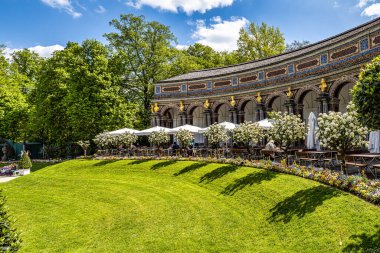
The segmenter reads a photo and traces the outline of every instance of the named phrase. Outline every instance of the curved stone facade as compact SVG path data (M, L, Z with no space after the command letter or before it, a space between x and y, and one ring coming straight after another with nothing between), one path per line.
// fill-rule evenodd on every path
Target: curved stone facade
M261 60L225 67L196 71L170 78L155 84L154 102L157 107L152 106L152 126L159 125L169 127L174 127L186 124L192 124L202 127L206 127L214 122L229 121L236 123L240 123L246 120L257 121L265 118L268 111L279 110L299 114L306 119L310 112L318 113L332 110L344 112L346 106L350 99L349 89L356 83L361 67L380 53L380 19L376 19L365 24L330 38L298 50Z

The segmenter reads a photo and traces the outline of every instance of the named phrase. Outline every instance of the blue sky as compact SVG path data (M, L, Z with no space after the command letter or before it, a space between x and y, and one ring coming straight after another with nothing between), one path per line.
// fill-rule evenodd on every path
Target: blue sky
M107 23L121 14L132 13L138 15L145 15L148 20L155 20L169 26L178 40L178 48L198 42L208 45L217 50L232 50L236 48L236 41L239 29L245 26L250 22L260 23L265 21L268 25L279 27L283 33L287 43L297 40L308 40L312 42L316 42L366 22L380 15L380 0L190 0L186 1L182 0L0 0L0 44L5 44L9 51L25 48L31 48L44 56L48 56L52 51L62 48L68 41L81 42L87 38L96 39L106 43L103 34L113 30Z

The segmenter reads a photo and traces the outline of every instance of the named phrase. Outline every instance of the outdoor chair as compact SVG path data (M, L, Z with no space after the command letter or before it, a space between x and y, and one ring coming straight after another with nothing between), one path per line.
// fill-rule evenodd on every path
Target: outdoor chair
M345 166L348 174L349 172L348 168L349 169L351 167L357 168L359 173L362 173L368 165L366 163L358 161L353 157L348 155L348 156L345 157Z
M264 149L262 150L261 151L261 156L262 156L264 160L274 160L275 162L276 158L280 158L281 157L277 155L275 151L270 150L266 150Z
M339 166L339 162L337 157L337 153L335 152L330 152L329 155L323 158L323 168L325 169L329 168L330 169L334 169L338 164Z
M380 170L380 164L375 164L372 166L374 171L375 177L377 180L378 176L377 171Z
M301 165L302 165L303 162L305 166L307 166L309 161L311 165L315 166L316 163L318 163L318 159L317 158L313 158L309 157L307 153L303 152L300 152L296 151L295 154L297 163Z

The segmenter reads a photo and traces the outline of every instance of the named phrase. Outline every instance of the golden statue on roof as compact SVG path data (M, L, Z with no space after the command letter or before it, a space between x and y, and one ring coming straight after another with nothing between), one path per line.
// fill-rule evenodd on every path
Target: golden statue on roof
M259 92L257 92L257 96L256 99L258 103L261 103L262 101L261 93Z
M288 92L286 94L288 98L292 98L293 94L291 90L291 87L288 87Z
M205 109L209 109L210 108L210 104L208 99L207 98L203 105Z
M154 113L157 113L158 112L160 108L159 109L158 103L154 103L154 105L153 109Z
M181 112L183 112L185 108L183 101L180 101L180 103L179 108Z
M322 92L326 92L328 87L326 82L324 78L322 78L321 81L320 89Z
M230 103L231 107L235 107L236 103L235 99L234 101L234 96L231 96L230 99Z

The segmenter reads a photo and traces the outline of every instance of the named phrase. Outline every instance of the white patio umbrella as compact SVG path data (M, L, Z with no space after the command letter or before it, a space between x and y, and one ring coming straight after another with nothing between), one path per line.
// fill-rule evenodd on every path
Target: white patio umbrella
M169 133L171 129L169 128L159 126L155 126L157 127L154 127L147 129L139 131L136 135L141 136L146 136L151 134L152 132L163 131L167 133Z
M369 148L368 148L371 153L380 153L380 130L376 131L374 131L370 132L369 137Z
M317 120L315 115L312 111L309 115L308 120L308 128L307 141L306 145L308 149L315 149L317 144L316 141L315 132L317 124Z
M272 124L269 120L270 119L263 119L263 120L256 122L264 129L268 129L274 126Z
M231 131L237 127L238 127L238 125L230 122L221 122L223 123L219 123L217 124L223 126L229 131ZM203 133L207 131L210 128L208 127L204 128L201 128L199 131L199 133Z
M115 135L123 134L128 132L131 133L136 134L140 132L140 131L134 129L126 128L122 128L124 129L119 129L114 131L108 132L108 134Z
M171 134L175 134L180 130L182 129L187 130L194 134L195 133L199 133L199 132L202 128L196 126L185 124L187 125L183 125L172 129L171 128L169 133Z

